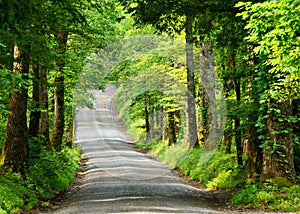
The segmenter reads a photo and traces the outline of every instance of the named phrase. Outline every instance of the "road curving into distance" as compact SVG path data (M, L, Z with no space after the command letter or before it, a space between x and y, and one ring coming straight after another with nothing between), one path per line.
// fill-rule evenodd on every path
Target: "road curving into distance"
M205 195L205 190L201 190L188 185L180 178L173 175L168 167L134 150L134 146L129 137L119 130L113 111L113 98L116 88L109 84L105 92L95 92L96 97L93 110L87 109L81 109L76 116L76 137L75 144L83 149L83 155L87 160L85 169L82 173L82 179L78 190L68 196L61 204L57 210L51 211L51 213L145 213L229 213L219 208L218 204L208 199Z

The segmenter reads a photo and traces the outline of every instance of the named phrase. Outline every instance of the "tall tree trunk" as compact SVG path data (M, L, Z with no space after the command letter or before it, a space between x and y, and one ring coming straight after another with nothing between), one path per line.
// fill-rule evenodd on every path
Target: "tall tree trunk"
M204 94L204 99L206 115L206 126L208 129L208 134L205 140L205 150L211 150L215 149L221 139L218 139L218 117L216 105L216 97L215 92L216 94L215 85L216 83L214 67L214 53L212 49L212 43L202 43L201 64L201 68L202 72L201 76L201 80L204 90L205 96Z
M199 105L199 110L200 108L199 115L199 120L198 131L199 139L197 139L203 142L201 143L204 143L208 136L209 130L209 121L211 121L211 118L209 112L208 114L209 106L208 96L204 89L203 85L198 89Z
M262 148L259 146L261 142L258 138L258 129L256 126L257 120L258 122L259 108L260 105L259 100L258 86L259 84L254 80L256 79L252 78L251 81L250 85L248 85L249 91L249 102L250 102L251 99L251 104L249 103L250 106L249 107L247 119L244 125L248 128L245 132L246 140L245 138L246 143L243 144L246 145L246 150L244 151L247 155L247 161L245 167L247 171L248 177L249 178L254 178L258 175L256 174L261 174L262 166ZM248 77L249 79L252 77Z
M167 126L168 138L168 142L169 146L170 146L176 143L176 138L175 121L175 112L168 112L168 121Z
M281 103L277 103L277 106L272 108L276 108L280 113L276 114L271 112L268 116L267 121L267 133L268 141L264 147L263 152L263 167L261 177L261 183L265 182L268 179L279 177L290 179L294 181L296 177L296 174L294 164L294 156L292 132L292 122L285 121L284 124L281 120L283 117L283 120L291 116L292 114L292 105L289 101L285 101ZM272 99L270 102L275 103Z
M150 115L150 138L153 139L155 138L155 132L156 128L155 123L155 117L154 113L155 115L154 106L154 101L152 96L150 96L149 99L149 103L150 107L149 111Z
M247 153L247 161L245 167L247 170L248 178L254 178L257 176L256 175L261 173L261 163L260 165L261 159L261 150L259 146L259 142L257 134L257 128L253 125L248 131L248 136L246 144L245 142L246 148L245 152Z
M49 143L50 142L49 137L49 124L48 105L49 99L48 95L47 76L47 69L43 66L42 66L39 73L39 78L41 82L40 81L39 88L39 95L40 107L41 111L39 121L39 129L38 127L39 132L39 136L45 143L48 148L50 146Z
M232 55L232 68L235 76L234 77L234 81L233 81L236 99L236 112L234 115L234 135L236 146L236 150L237 162L239 166L242 166L243 164L242 155L243 153L242 138L241 121L239 113L240 112L241 96L241 86L239 72L237 66L235 51L236 50L233 50Z
M294 161L295 169L296 173L300 174L300 144L298 143L294 143ZM292 101L293 111L293 115L298 117L299 119L300 113L300 99L295 99ZM298 120L297 122L293 124L293 133L297 136L299 136L300 132L300 121Z
M262 149L260 146L261 142L258 138L258 129L256 126L258 119L258 115L260 114L259 109L260 105L259 100L260 92L259 94L260 87L260 83L258 83L255 77L254 65L258 65L259 61L253 54L249 54L248 62L253 65L253 70L247 78L248 78L249 83L246 87L248 91L249 101L248 105L251 105L248 107L247 120L244 122L247 129L245 132L244 143L246 150L244 151L247 155L247 161L245 167L247 172L248 178L254 179L259 174L261 174L262 168ZM249 47L249 53L253 53L253 49ZM268 82L266 79L264 82Z
M186 19L186 24L185 28L186 36L186 58L187 80L188 88L187 95L187 111L188 133L188 137L189 147L191 148L198 144L197 129L196 112L195 101L195 93L194 72L194 64L193 43L193 33L192 18L191 18L187 16Z
M233 129L233 124L232 126L233 121L230 119L228 119L225 130L224 129L224 134L223 138L225 149L226 154L230 154L231 153L232 139L232 133L234 132Z
M225 147L225 150L226 154L230 154L231 153L232 141L233 126L233 122L232 118L227 118L227 119L224 131L223 139L223 143ZM226 77L225 75L223 78L224 83L223 84L225 100L229 100L228 99L230 96L230 91L232 87L233 89L233 84L230 83L230 78L229 73L227 69L226 63L225 63L222 68L225 72ZM225 55L225 52L222 53Z
M144 116L145 122L146 136L146 140L149 140L150 138L150 128L149 113L148 105L149 101L147 93L145 93L144 96Z
M12 168L14 172L19 172L24 175L27 166L28 160L28 131L26 114L27 110L28 88L23 84L19 89L17 83L15 86L16 90L11 94L10 101L9 109L11 113L9 114L7 123L3 151L2 149L1 163L7 166ZM28 78L29 66L29 56L28 52L29 48L22 50L17 44L14 48L14 55L15 61L13 66L13 70L15 74L21 74L24 81Z
M242 156L243 152L242 141L242 137L241 124L240 115L238 115L239 110L238 112L237 110L237 115L235 115L234 121L235 137L236 149L237 155L237 159L238 165L242 166L243 164ZM238 78L240 77L236 77L236 78L234 81L235 92L236 96L237 105L238 109L240 104L241 98L241 94L240 81Z
M54 148L58 151L61 150L62 142L64 131L64 72L65 60L64 56L66 51L66 47L68 36L68 32L61 30L59 30L56 36L57 47L58 59L56 62L57 70L57 74L54 81L54 119L52 131L52 144Z
M30 114L29 131L29 137L38 137L39 126L40 116L41 110L40 112L39 105L40 102L39 98L40 90L39 92L40 87L39 86L40 82L39 78L40 66L39 64L34 64L33 66L32 64L33 76L33 84L32 95L33 109L32 109Z

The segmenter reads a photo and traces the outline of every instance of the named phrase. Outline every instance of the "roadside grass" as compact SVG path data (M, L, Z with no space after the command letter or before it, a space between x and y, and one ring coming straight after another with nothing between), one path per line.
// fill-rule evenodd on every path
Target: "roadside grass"
M20 174L9 172L2 168L0 174L0 214L13 213L19 213L24 210L27 211L39 206L48 206L51 198L70 185L76 173L80 159L80 151L77 147L69 148L65 147L61 152L46 151L45 149L41 154L40 157L31 161L29 169L26 174L26 179L23 179Z
M237 163L235 151L227 155L222 146L212 154L207 155L207 153L203 152L201 146L187 151L184 146L179 143L169 146L167 141L157 140L146 141L144 137L145 136L144 129L140 129L144 123L140 118L132 117L129 111L123 110L120 114L123 121L127 126L128 134L132 136L138 142L136 146L143 149L149 149L149 153L157 157L157 160L162 162L168 165L172 168L176 168L183 172L185 175L190 177L197 181L201 182L207 188L213 190L230 190L234 192L232 199L228 203L243 209L254 209L278 211L296 211L300 214L300 184L295 184L291 185L287 182L279 178L269 181L264 185L260 187L258 180L249 179L244 167L239 167ZM242 158L246 161L247 157Z
M155 143L148 144L140 143L137 146L141 148L150 148L149 153L156 155L158 160L174 168L178 169L188 176L199 182L203 183L206 188L212 190L234 190L233 199L227 203L235 205L237 208L246 209L254 209L278 211L296 211L300 214L300 184L292 184L288 181L281 178L276 178L272 180L268 180L265 185L259 187L258 181L249 180L243 167L238 167L236 163L236 158L235 154L226 154L222 149L218 150L205 162L201 162L203 153L201 147L195 148L189 151L181 152L183 151L182 146L174 145L170 147L166 142L158 141Z
M257 184L249 184L245 185L242 189L236 192L232 199L232 203L239 207L239 208L260 209L276 211L280 210L283 211L299 211L296 213L300 213L300 186L299 184L288 187L279 187L274 183L270 179L269 183L260 188Z

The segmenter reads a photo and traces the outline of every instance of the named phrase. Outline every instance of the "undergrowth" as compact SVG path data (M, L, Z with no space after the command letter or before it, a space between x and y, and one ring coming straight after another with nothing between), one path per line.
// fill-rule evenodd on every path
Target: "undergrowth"
M300 185L294 185L287 187L279 187L269 179L269 183L260 188L257 184L247 184L240 190L235 194L231 202L241 208L247 208L262 209L273 210L294 211L298 211L300 214Z
M201 147L195 148L191 150L181 145L175 145L170 147L164 148L164 150L159 152L157 159L171 166L171 167L180 169L184 174L192 178L201 182L209 189L228 189L236 187L245 181L246 175L241 168L237 166L234 154L226 154L221 150L216 151L208 160L201 158L206 154L203 152Z
M279 179L271 180L263 186L259 186L258 181L248 179L247 174L244 167L238 166L236 158L236 152L232 150L232 153L227 154L222 147L212 153L204 152L201 147L190 149L186 148L183 144L177 143L171 146L168 145L168 142L156 139L147 141L145 137L145 129L142 125L144 124L141 118L136 118L136 112L132 113L125 108L120 108L122 102L119 102L119 111L121 117L128 129L128 134L132 136L138 142L137 147L145 149L149 149L149 153L155 155L158 160L168 165L172 168L178 169L188 176L204 184L205 188L216 190L231 190L235 192L233 198L229 203L241 208L274 210L295 211L300 210L300 185L287 185L288 182L284 182ZM245 155L243 158L246 164L247 157Z
M204 154L201 147L195 148L191 150L187 150L181 145L168 146L167 142L158 141L150 144L140 143L139 142L138 147L143 148L150 148L149 153L156 154L158 160L172 167L181 170L186 175L204 184L207 189L226 189L237 190L229 203L233 204L239 208L269 210L300 211L300 185L293 185L288 181L278 178L271 180L261 187L253 181L248 180L245 170L236 164L236 158L235 154L226 154L222 149L215 151L209 159L204 161L202 157Z
M21 175L16 173L6 172L3 169L0 173L0 214L11 213L18 213L24 210L30 210L38 205L47 206L49 199L62 190L69 186L73 179L78 168L78 163L80 160L80 150L74 147L72 148L65 148L60 152L42 151L40 158L31 161L29 169L26 174L26 179L22 179Z

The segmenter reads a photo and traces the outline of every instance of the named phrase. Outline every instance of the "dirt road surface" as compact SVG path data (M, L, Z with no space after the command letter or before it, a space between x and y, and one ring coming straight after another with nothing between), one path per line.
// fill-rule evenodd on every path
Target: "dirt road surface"
M228 213L228 211L219 208L220 206L212 200L209 200L205 191L188 185L180 178L174 175L168 167L149 158L135 150L130 138L120 131L114 115L112 106L114 93L116 89L113 85L108 85L106 92L96 92L96 97L93 110L85 109L80 110L76 117L76 139L75 144L83 149L83 157L87 160L85 169L82 173L82 179L78 190L68 196L62 203L57 210L51 211L51 213L68 213L72 214L81 213L204 213Z

